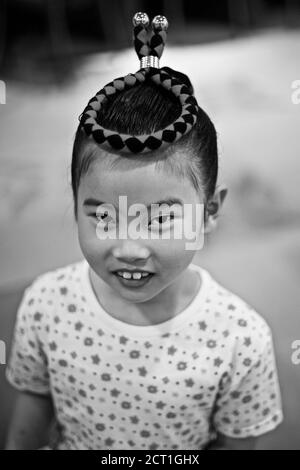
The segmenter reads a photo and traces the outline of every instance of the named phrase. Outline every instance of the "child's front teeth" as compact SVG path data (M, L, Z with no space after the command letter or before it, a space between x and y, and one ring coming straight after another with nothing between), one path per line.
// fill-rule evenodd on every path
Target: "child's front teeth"
M133 273L132 274L128 272L118 272L119 275L126 279L133 279L131 278L138 280L144 277L148 276L148 273L143 273L143 274L139 272Z
M136 279L141 279L142 275L141 273L133 273L133 278Z
M131 274L128 272L124 272L120 274L124 277L123 278L127 279L131 279Z

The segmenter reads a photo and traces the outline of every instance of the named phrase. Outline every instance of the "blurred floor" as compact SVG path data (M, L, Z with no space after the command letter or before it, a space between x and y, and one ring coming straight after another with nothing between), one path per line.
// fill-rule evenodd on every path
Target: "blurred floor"
M261 445L270 448L300 448L300 409L298 402L300 391L300 368L291 363L291 342L300 338L299 324L300 238L299 180L300 170L299 151L300 105L293 105L291 99L291 83L299 78L299 59L300 31L277 30L259 33L251 37L218 43L182 47L168 46L161 63L186 72L193 82L198 101L212 118L219 134L220 150L220 182L227 182L229 192L217 232L208 239L203 250L196 255L195 262L207 267L220 282L242 296L266 318L273 330L285 408L286 419L284 424L272 438L266 436ZM7 292L18 297L20 289L31 279L39 273L81 258L72 211L71 189L68 182L71 159L72 141L80 113L90 97L112 78L137 70L138 64L132 49L126 51L91 55L81 64L72 83L63 88L39 88L12 82L7 83L7 105L0 105L1 170L0 175L0 287L1 329L15 310L16 300L7 301ZM7 386L2 389L8 394Z

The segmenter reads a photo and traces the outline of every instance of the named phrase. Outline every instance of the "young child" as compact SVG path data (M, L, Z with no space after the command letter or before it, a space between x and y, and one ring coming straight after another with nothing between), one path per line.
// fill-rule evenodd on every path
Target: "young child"
M20 391L7 440L7 449L41 448L47 444L50 449L169 449L252 449L258 436L273 430L282 420L281 402L271 332L264 319L238 296L219 284L208 271L192 262L199 245L187 248L191 233L185 233L180 237L162 236L178 229L186 218L195 225L193 218L182 211L182 207L205 207L195 238L199 243L199 232L208 232L214 227L227 190L224 186L217 186L218 161L216 131L209 117L197 104L190 81L186 75L166 67L159 68L159 60L166 40L167 20L160 16L153 20L149 38L147 15L139 13L134 16L135 47L141 60L141 69L136 73L114 80L92 98L81 116L74 143L71 173L75 215L83 257L81 261L42 274L26 289L18 311L11 354L6 373L8 381ZM125 198L129 209L139 205L144 222L138 236L116 236L116 230L128 217L120 197ZM58 426L49 442L46 432L53 421Z

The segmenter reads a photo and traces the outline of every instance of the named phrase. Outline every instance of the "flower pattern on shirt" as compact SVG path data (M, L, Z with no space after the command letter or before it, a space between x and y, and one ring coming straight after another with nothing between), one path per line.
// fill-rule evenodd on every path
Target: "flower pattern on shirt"
M95 300L87 274L87 262L83 260L40 275L25 291L18 310L11 352L6 372L7 380L18 389L52 395L61 432L57 448L92 449L202 449L210 442L216 431L232 437L258 436L275 428L282 421L282 408L271 331L264 319L242 299L222 286L203 268L192 265L206 281L201 285L199 298L177 317L161 324L140 327L119 321L109 315Z

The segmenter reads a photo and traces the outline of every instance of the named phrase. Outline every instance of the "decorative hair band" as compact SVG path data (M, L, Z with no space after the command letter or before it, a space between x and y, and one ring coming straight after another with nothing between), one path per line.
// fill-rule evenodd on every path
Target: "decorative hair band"
M166 146L175 142L192 129L197 119L198 105L193 93L189 90L188 86L170 74L169 67L159 68L159 60L163 52L167 35L168 21L164 16L158 15L152 21L152 30L148 40L148 33L149 19L147 14L138 12L133 16L133 36L135 49L140 61L140 69L136 73L117 78L105 86L89 101L80 118L80 123L87 135L92 137L96 142L108 150L115 149L127 153L146 153ZM173 123L162 129L149 134L137 135L124 134L103 128L97 121L97 117L102 105L114 94L130 88L145 81L146 77L150 79L157 85L161 86L173 93L179 101L182 107L181 115Z

